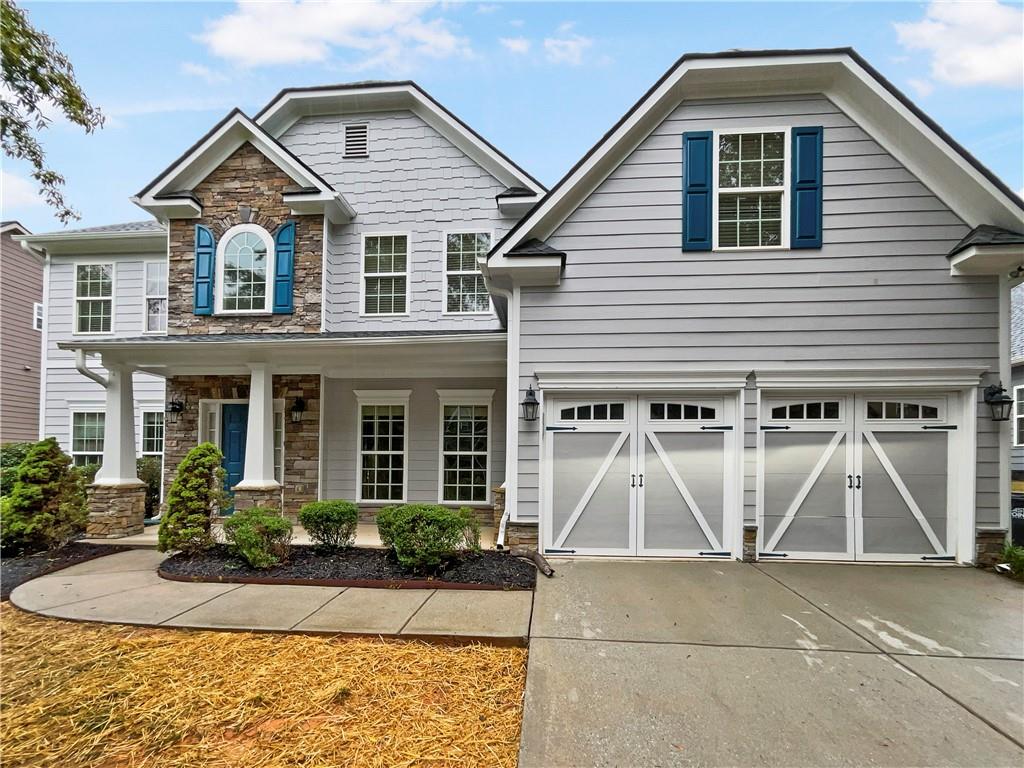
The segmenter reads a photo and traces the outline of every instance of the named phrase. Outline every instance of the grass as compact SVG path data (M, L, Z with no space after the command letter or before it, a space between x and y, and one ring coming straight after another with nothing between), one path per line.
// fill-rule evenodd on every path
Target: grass
M114 768L186 768L320 766L512 766L516 764L527 651L484 646L442 647L412 642L353 640L307 636L180 631L65 622L31 615L5 604L0 615L2 642L0 733L3 765Z

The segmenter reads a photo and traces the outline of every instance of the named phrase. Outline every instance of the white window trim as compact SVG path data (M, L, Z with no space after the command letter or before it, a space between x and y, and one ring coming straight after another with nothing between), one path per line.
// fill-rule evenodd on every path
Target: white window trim
M791 151L791 128L787 126L768 126L749 128L722 128L713 130L713 159L712 172L713 176L712 219L712 250L726 252L749 251L777 251L790 249L790 210ZM722 134L760 134L782 132L784 145L784 176L781 190L781 242L780 246L732 247L723 247L719 245L719 224L718 220L719 208L719 139ZM780 192L778 187L738 187L721 190L724 194L752 193L751 194Z
M365 159L369 158L370 154L369 146L370 142L369 125L369 121L357 121L343 124L342 135L342 155L343 159ZM347 150L347 132L350 127L359 127L361 126L366 128L366 150L364 154L349 154Z
M449 235L462 234L488 234L490 246L493 247L495 241L493 229L448 229L442 231L441 248L442 281L441 286L441 307L443 316L466 317L490 316L495 314L492 295L488 294L488 309L483 311L465 312L455 312L447 310L447 282L449 276L466 275L482 275L479 258L477 262L477 268L473 271L458 270L450 271L447 267L447 239ZM486 252L483 259L486 261Z
M167 328L169 317L169 263L165 260L148 260L143 262L143 294L142 331L144 335L151 335L158 336L167 334ZM165 328L161 331L152 331L147 329L148 321L148 301L151 299L159 299L161 298L165 300ZM148 270L150 264L160 264L165 266L165 292L161 295L148 293Z
M201 399L198 404L199 410L199 416L197 426L197 444L205 442L204 437L208 430L209 420L212 414L215 437L213 443L222 451L221 436L222 406L226 404L239 404L250 405L250 399ZM282 436L281 455L281 476L283 481L285 472L287 433L287 418ZM285 399L273 399L273 408L275 416L285 414ZM283 493L284 483L281 483Z
M139 436L139 448L138 453L140 457L147 456L158 456L163 457L163 448L165 444L166 436L166 427L167 425L165 411L157 408L149 407L140 409ZM159 413L164 416L163 429L161 441L161 451L157 452L149 451L145 451L145 416L152 413Z
M437 491L438 503L443 506L460 507L466 506L473 507L488 506L492 504L491 474L492 466L492 445L491 441L492 429L493 400L494 390L440 390L436 390L439 399L438 442L438 482ZM485 497L483 501L453 501L444 499L444 472L443 459L445 454L444 447L444 410L446 406L482 406L487 408L486 464Z
M97 454L90 452L74 451L74 418L76 414L83 413L99 413L104 414L104 448L105 446L105 405L99 403L95 404L73 404L69 410L68 421L68 454L72 459L73 466L77 455L92 456ZM100 458L97 464L102 464L102 450L99 454Z
M216 265L215 288L216 299L215 314L220 315L272 315L273 303L273 289L275 269L275 244L272 236L267 230L257 224L243 223L231 227L219 238L216 249ZM267 248L267 266L265 300L265 308L261 310L243 309L227 310L223 308L224 267L226 246L234 236L245 232L256 234L262 238Z
M410 232L374 232L361 233L360 253L359 312L359 317L379 318L383 319L409 317L411 308L411 269L413 253L413 240ZM402 313L366 313L366 279L368 275L365 271L365 249L367 237L397 237L399 236L406 237L406 269L405 273L406 281L406 311ZM403 273L377 273L369 273L374 276L398 276Z
M44 326L45 319L44 312L44 305L40 302L33 302L32 329L38 331L42 331Z
M368 505L387 505L407 503L408 496L410 424L410 408L411 390L353 390L357 401L355 414L357 427L354 431L356 438L355 485L357 503ZM402 498L397 500L363 499L361 477L362 471L362 407L377 405L403 405L405 425L403 445L403 479Z
M1017 413L1018 403L1024 402L1024 384L1013 388L1014 405L1013 408L1013 433L1014 435L1013 446L1019 448L1024 447L1024 430L1018 429L1018 419L1020 418Z
M116 323L116 305L115 298L117 294L117 270L115 261L77 261L72 264L73 272L72 276L73 282L74 309L73 316L72 335L79 336L110 336L115 333ZM85 266L109 266L111 270L111 295L109 299L111 303L111 316L110 331L104 332L82 332L78 330L79 312L79 301L92 300L102 300L107 297L79 297L77 291L78 287L77 272L78 268Z

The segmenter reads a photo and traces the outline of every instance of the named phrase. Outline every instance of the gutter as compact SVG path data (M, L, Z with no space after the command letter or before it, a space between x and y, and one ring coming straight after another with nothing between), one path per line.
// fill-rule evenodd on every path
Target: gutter
M99 384L104 390L108 388L109 381L105 377L89 368L87 363L85 350L80 348L75 350L75 364L76 370L84 376Z

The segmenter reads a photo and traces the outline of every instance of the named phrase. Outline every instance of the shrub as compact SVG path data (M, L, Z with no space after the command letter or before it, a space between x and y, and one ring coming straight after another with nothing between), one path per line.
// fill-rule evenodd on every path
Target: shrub
M342 500L326 500L308 503L301 508L298 515L299 521L314 542L328 549L339 549L351 546L354 542L358 523L358 507L351 502Z
M386 507L378 512L377 523L381 541L384 546L392 549L403 568L416 571L434 571L449 560L461 549L479 549L479 524L470 509L464 508L458 510L436 505L408 504Z
M31 447L18 467L13 484L0 513L0 551L6 555L38 551L60 547L84 530L88 516L84 487L78 474L71 465L71 458L62 452L55 438L51 437L37 443Z
M1007 543L1004 548L1001 554L1000 561L1010 566L1011 574L1014 578L1024 580L1024 547Z
M274 511L256 507L236 512L224 522L225 535L233 553L244 558L253 568L269 568L288 558L292 536L292 524Z
M35 443L29 442L11 442L0 447L0 495L5 495L10 492L15 480L16 470Z
M158 551L178 550L188 553L195 553L212 547L214 542L211 532L211 523L216 510L226 503L221 451L213 444L206 441L191 449L178 466L175 478L168 492L166 513L161 520L158 537Z
M156 456L145 456L137 460L137 475L146 485L145 512L145 518L152 518L157 514L159 507L162 478L162 461Z
M74 469L85 487L94 483L95 477L100 468L100 464L95 463L92 463L74 467Z

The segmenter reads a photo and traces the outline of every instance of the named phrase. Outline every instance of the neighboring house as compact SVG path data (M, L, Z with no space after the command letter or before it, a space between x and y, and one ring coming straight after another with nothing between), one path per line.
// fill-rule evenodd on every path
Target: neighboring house
M40 432L39 412L43 290L43 267L38 255L24 249L12 237L31 234L15 220L0 224L0 323L3 337L0 347L0 443L37 440Z
M133 199L167 228L167 333L148 336L103 319L120 306L143 307L141 281L123 280L115 258L61 257L104 268L85 272L76 322L109 335L76 335L53 343L105 387L103 464L92 492L91 530L112 535L138 529L140 490L133 484L142 374L166 380L165 477L200 439L220 444L236 507L274 504L290 515L313 498L355 498L367 512L397 501L426 501L488 509L504 500L510 542L539 538L541 550L557 554L969 562L1005 537L1009 504L1009 422L994 423L982 395L985 386L1009 379L1009 276L1024 263L1024 203L850 49L684 56L550 192L410 82L284 90L254 118L233 111ZM63 235L25 237L29 246L49 250ZM69 235L98 250L104 247L89 235Z
M1024 286L1017 285L1013 288L1011 296L1011 338L1010 342L1012 375L1012 394L1014 401L1011 435L1013 445L1011 453L1011 464L1013 491L1024 493Z

